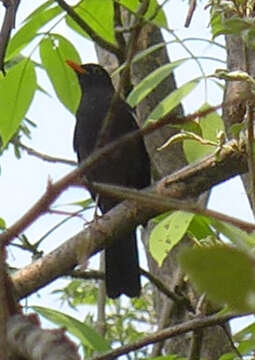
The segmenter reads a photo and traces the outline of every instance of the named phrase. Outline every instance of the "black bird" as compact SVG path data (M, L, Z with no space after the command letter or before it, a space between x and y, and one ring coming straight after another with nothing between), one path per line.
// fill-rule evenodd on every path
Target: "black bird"
M81 88L81 98L76 117L77 121L75 127L73 145L78 157L79 162L87 158L95 149L98 143L99 134L112 102L115 91L110 76L100 65L94 64L79 65L69 60L66 62L76 72ZM130 142L123 144L108 155L103 157L91 168L85 174L88 182L94 181L130 187L140 189L150 185L150 162L141 136ZM140 282L136 233L134 229L105 249L106 279L106 285L107 295L112 298L125 294L130 297L139 296L141 287ZM101 141L99 145L103 146L138 128L131 108L125 101L118 97L113 108ZM119 203L115 198L105 197L99 197L99 206L103 214ZM88 189L95 200L96 195L91 187Z

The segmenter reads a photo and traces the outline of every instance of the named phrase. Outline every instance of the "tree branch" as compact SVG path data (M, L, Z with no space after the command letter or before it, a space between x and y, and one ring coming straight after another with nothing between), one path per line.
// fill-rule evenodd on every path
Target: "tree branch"
M116 196L118 192L118 198L130 198L137 201L127 201L120 204L88 226L87 228L68 240L62 245L54 251L14 274L13 279L17 294L17 297L24 297L39 289L58 277L67 272L77 265L79 253L81 253L87 258L119 238L121 238L121 234L140 224L144 223L150 218L169 209L179 208L189 211L193 211L204 214L208 216L213 216L223 221L227 221L249 232L255 228L255 225L247 223L231 217L209 210L202 210L193 206L188 205L183 202L172 199L168 199L165 195L161 196L156 194L128 189L121 188L108 185L94 184L97 191L110 193L114 190ZM217 170L222 168L222 163L229 163L225 170L229 171L228 176L230 177L247 171L247 156L242 152L237 151L232 147L225 147L221 155L221 160L215 161L215 157L211 155L197 164L192 166L187 167L168 178L168 182L174 190L173 196L178 197L178 192L174 191L179 182L183 185L181 194L190 192L195 195L199 195L204 190L202 186L195 186L196 182L199 177L198 169L203 172L207 172L205 164L212 166L210 179L207 182L207 186L210 187L210 180L215 186L216 182L213 173L218 173L217 181L221 182L224 175L224 181L228 175ZM67 184L72 182L79 172L84 173L82 167L75 170L54 185L51 185L51 198L56 197L59 191ZM34 207L36 212L40 207L40 201L44 209L49 203L49 197L46 193ZM14 229L10 230L13 235L20 224L14 225ZM11 236L7 234L0 234L0 241L6 236ZM193 187L196 188L197 193L194 193ZM34 217L33 210L29 211ZM159 182L158 189L162 188ZM165 178L161 181L164 185ZM25 217L29 217L26 213Z
M177 294L169 289L162 281L151 274L151 273L140 268L140 274L147 278L152 284L158 288L158 290L162 292L162 294L163 294L176 303L183 306L184 305L186 306L188 310L193 312L194 310L189 300L189 299L186 298Z
M20 2L20 0L1 0L6 9L6 10L2 26L0 33L0 70L4 72L5 74L4 65L4 59L11 32L14 27L15 29L15 22L17 10Z
M111 43L108 42L99 36L98 35L75 11L72 7L67 4L64 0L55 0L62 9L66 11L69 16L89 35L94 42L95 42L103 48L117 56L117 58L121 60L121 64L123 61L123 55L121 49Z
M82 231L50 254L17 272L13 277L18 297L24 297L39 289L46 284L72 269L77 263L77 249L84 247L82 251L88 258L106 245L119 238L122 233L131 229L159 213L180 205L171 201L154 194L150 194L151 200L148 204L148 194L136 192L137 197L144 199L145 208L140 212L134 203L127 202L120 204L88 227L86 231ZM54 184L49 183L47 190L32 208L7 230L0 235L0 242L8 243L16 236L23 232L25 228L41 215L46 212L49 207L62 191L72 184L77 184L77 180L83 176L88 168L106 154L115 150L118 146L126 141L133 141L134 137L148 134L171 121L176 123L185 122L196 118L205 116L218 107L197 112L188 116L177 117L169 114L157 122L141 130L132 132L98 150L92 154L76 169ZM233 146L226 146L221 150L220 157L216 160L215 155L211 156L212 167L209 178L206 182L208 188L214 184L233 176L247 171L247 157L243 151L234 150ZM201 163L205 162L210 168L210 156L198 164L184 168L186 176L184 181L181 172L177 172L165 182L175 189L175 182L178 190L180 183L182 191L179 195L177 190L173 196L177 199L180 194L187 193L196 196L205 190L201 183L196 188L197 194L191 189L190 184L194 185L199 176L194 169L202 169ZM254 225L234 219L234 224L248 231L253 229ZM233 218L207 210L207 216L219 216L221 220L233 222ZM212 176L223 163L225 164L224 175ZM159 186L157 190L161 193L162 188L166 189L165 185ZM101 186L100 191L106 191L106 187ZM200 213L198 208L192 210ZM147 206L150 202L151 207Z
M196 214L210 217L215 219L221 221L228 223L237 227L244 231L250 233L255 230L255 224L243 221L237 218L229 216L219 212L199 207L197 204L190 203L186 203L183 201L178 200L164 197L145 190L140 191L128 188L113 185L96 183L92 183L94 188L99 194L108 195L114 196L116 198L124 200L124 199L132 201L138 204L138 210L148 212L146 211L151 211L151 217L164 212L171 210L179 210L189 212ZM148 219L146 214L146 218L143 223ZM149 208L150 210L145 209Z
M24 144L19 141L15 140L14 143L22 149L27 152L28 155L34 156L44 161L55 163L59 163L68 165L75 166L77 165L77 162L72 160L50 156L50 155L39 152L32 148Z
M94 360L108 360L115 359L120 356L136 350L148 345L164 340L180 335L184 334L188 332L205 328L217 325L221 325L232 319L238 317L245 316L248 314L235 314L231 314L223 315L222 316L216 315L210 316L203 318L199 318L182 323L159 331L155 333L133 343L116 349L105 354L96 356L91 359Z
M83 178L86 171L89 168L104 156L112 152L124 143L126 143L144 135L148 135L159 128L169 123L175 124L178 123L182 123L193 120L197 118L203 117L222 106L220 105L201 111L196 112L190 115L177 117L171 114L168 114L155 123L150 124L144 128L129 133L97 150L94 152L80 164L79 168L75 169L63 178L53 184L49 182L45 194L31 207L29 211L25 214L15 223L0 235L0 242L8 243L22 232L33 222L40 216L45 213L46 213L49 207L64 190L71 185L79 183L79 179ZM83 179L83 183L85 184L85 179Z
M34 359L39 357L34 354L42 354L43 359L52 359L71 360L80 360L77 347L65 334L63 329L45 330L41 329L39 320L35 314L27 316L17 315L11 317L8 322L8 341L12 354L27 359Z

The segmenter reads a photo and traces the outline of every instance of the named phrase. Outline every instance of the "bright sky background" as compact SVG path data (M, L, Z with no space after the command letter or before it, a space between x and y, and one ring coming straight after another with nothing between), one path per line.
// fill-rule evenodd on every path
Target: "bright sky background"
M0 194L1 201L0 206L0 216L10 225L20 217L42 195L46 188L48 179L57 180L69 172L72 168L68 166L47 163L23 153L21 161L16 159L11 146L9 151L5 151L1 159ZM22 139L26 144L43 153L75 160L76 158L72 148L73 131L75 120L73 116L57 99L44 71L38 70L38 83L49 91L52 97L47 96L41 93L37 93L27 116L38 125L32 132L32 140ZM246 197L238 179L234 179L216 187L211 197L209 207L247 221L253 221ZM200 2L189 29L183 27L187 12L187 1L171 0L165 8L170 27L175 30L178 37L206 37L210 39L210 34L208 26L208 14L203 9ZM62 226L44 241L43 248L47 253L83 228L83 223L79 220L75 219ZM92 42L83 39L60 23L55 30L73 41L80 52L83 62L96 62L96 57ZM61 220L61 216L47 215L40 219L25 232L31 242L35 242L53 226ZM30 298L29 303L53 307L59 309L59 302L56 296L49 296L50 292L55 286L55 282ZM196 63L190 61L176 71L178 86L190 79L201 76ZM201 43L197 42L187 42L186 44L196 54L207 56L224 57L224 52L206 43ZM205 93L203 84L184 101L186 113L195 110L206 100L201 97ZM85 191L81 189L73 189L67 191L57 200L57 204L67 204L87 197ZM37 7L44 1L38 0L32 2L23 0L18 11L17 22L17 28L32 9ZM30 256L26 256L15 249L10 256L10 262L17 266L21 266L31 261ZM180 45L171 45L169 48L171 60L175 60L187 56L187 54ZM221 102L219 89L214 85L209 85L208 92L208 98L211 104L217 104ZM223 68L224 64L208 61L203 61L203 65L207 74L214 72L216 68ZM0 6L0 20L4 13L3 6ZM28 48L24 53L29 56L32 48ZM64 280L60 280L56 286L60 287ZM43 301L47 293L47 303ZM216 40L222 42L221 38ZM41 299L37 296L41 294ZM73 313L75 317L78 313Z

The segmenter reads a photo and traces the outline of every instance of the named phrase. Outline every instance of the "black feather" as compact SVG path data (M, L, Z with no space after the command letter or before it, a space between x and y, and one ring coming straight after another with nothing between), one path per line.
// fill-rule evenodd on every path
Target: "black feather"
M79 162L82 161L94 151L96 146L102 125L109 109L115 92L109 75L101 66L94 64L86 64L81 66L85 73L77 72L82 92L80 104L77 113L77 120L74 135L74 148L77 153ZM149 185L150 181L150 165L149 160L142 137L123 144L114 151L101 159L92 167L85 174L89 181L94 181L125 186L140 189ZM107 293L109 297L115 298L122 294L132 297L140 295L140 282L138 256L135 228L109 247L105 250L106 262L106 285ZM101 144L104 145L138 128L131 109L128 104L118 97L110 118L110 122ZM115 199L107 197L99 197L99 205L103 214L119 203ZM93 197L95 197L93 190L89 189Z

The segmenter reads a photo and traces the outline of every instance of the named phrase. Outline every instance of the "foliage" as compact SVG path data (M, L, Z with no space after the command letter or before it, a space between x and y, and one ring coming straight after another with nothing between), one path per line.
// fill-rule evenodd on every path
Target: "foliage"
M1 108L0 133L3 152L14 146L16 156L20 157L21 149L18 141L26 135L33 136L33 123L26 116L31 105L36 98L37 90L44 91L37 74L43 70L47 75L53 87L58 101L74 114L79 103L80 91L76 78L65 62L68 58L80 63L81 56L76 45L66 37L55 32L55 27L60 22L80 36L91 38L91 34L101 42L114 49L118 43L114 25L114 4L112 0L82 0L73 9L87 26L87 31L78 24L52 0L45 2L26 18L9 43L6 56L6 76L0 75L0 104ZM200 292L205 292L210 299L237 311L254 311L254 293L255 287L254 262L250 252L254 247L255 236L223 222L207 217L179 211L171 211L154 219L155 225L149 240L150 251L155 261L161 266L169 253L186 235L193 247L183 251L180 261L184 270L196 285ZM63 326L76 337L82 345L85 357L106 351L113 347L125 345L139 339L149 332L155 330L157 321L153 308L151 287L147 282L144 286L144 293L141 299L108 301L106 305L106 321L108 325L104 338L95 329L97 325L94 314L88 314L83 321L79 321L65 314L45 308L33 307L36 311L59 326ZM142 23L152 23L165 31L172 36L171 41L153 46L134 55L130 63L137 62L168 44L171 53L171 46L177 43L186 51L186 56L159 67L139 82L128 95L127 100L132 107L137 106L150 94L175 70L181 71L188 62L194 62L199 66L200 76L188 80L161 101L148 116L145 125L154 123L174 109L200 85L214 80L206 74L201 57L193 54L186 43L189 39L181 40L169 26L163 6L158 7L157 0L150 0L148 9L142 17ZM161 146L160 150L165 150L174 143L182 142L187 162L192 163L224 146L224 126L219 114L214 111L204 117L176 126L181 132ZM221 34L239 34L249 48L254 49L254 20L236 13L230 18L224 15L234 12L233 2L211 1L211 30L214 39ZM88 282L78 279L72 281L64 288L55 291L63 302L74 308L85 305L95 311L98 288L96 282ZM57 224L32 244L25 234L20 234L19 239L14 245L29 252L34 256L43 256L38 249L47 236L72 217L70 214L64 221ZM255 347L254 323L235 335L234 339L238 344L238 350L243 354L249 354ZM140 5L139 0L118 0L131 14L136 14ZM131 358L148 358L151 349L147 347L132 354ZM199 112L211 106L208 101L201 98L196 105ZM91 200L72 204L88 210ZM154 358L158 360L182 359L174 355L169 355ZM123 62L112 74L122 73L128 64ZM3 213L1 214L0 229L4 230L6 226ZM221 359L233 359L236 355L226 354ZM220 46L213 40L209 40L211 45ZM235 134L238 139L241 130L237 129ZM39 60L34 54L39 49ZM225 245L226 239L232 246ZM240 1L240 9L245 2ZM201 42L205 39L195 39Z

